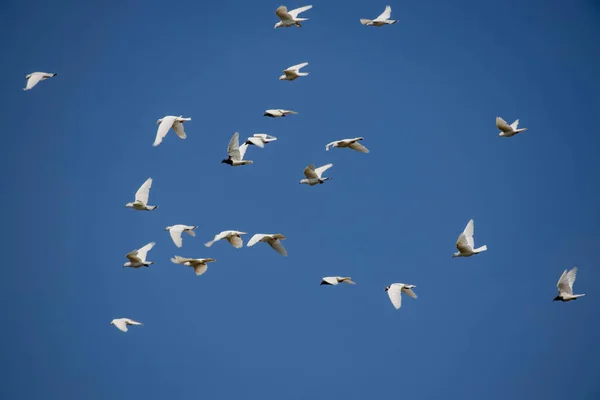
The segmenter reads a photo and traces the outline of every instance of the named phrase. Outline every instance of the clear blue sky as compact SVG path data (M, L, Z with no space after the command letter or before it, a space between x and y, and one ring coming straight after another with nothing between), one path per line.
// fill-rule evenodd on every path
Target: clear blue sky
M600 394L600 332L598 283L600 144L598 129L600 10L598 1L390 1L397 24L379 29L362 27L358 19L377 17L388 3L314 1L304 27L274 30L276 2L104 2L4 0L0 5L0 107L3 123L0 159L2 174L2 276L0 286L2 384L0 399L47 399L343 399L597 399ZM237 250L224 242L205 249L203 243L225 229L286 234L287 259L263 245ZM229 138L237 130L242 138L261 131L279 138L264 149L249 148L250 166L234 168L221 164ZM487 253L468 259L451 259L456 239L470 218L475 218L476 244L489 246ZM152 148L158 118L179 114L190 118L185 142L170 133L159 147ZM575 290L588 296L571 303L552 302L561 272L576 265L580 268ZM147 177L155 179L150 198L160 209L146 213L124 208ZM331 181L315 187L297 184L306 165L332 162ZM383 288L394 281L416 284L417 300L405 298L401 310L394 310ZM148 256L157 264L138 270L122 268L126 253L151 241L158 243ZM217 258L203 277L168 261L174 255ZM196 239L185 235L183 249L176 249L164 227L179 223L199 226ZM530 130L509 140L497 137L496 115L510 122L517 118ZM370 154L323 147L332 140L363 135ZM283 68L308 60L310 76L290 83L277 80ZM58 76L24 92L25 76L32 71L58 72ZM352 276L357 286L320 287L320 278L329 275ZM117 317L130 317L145 323L124 334L108 324ZM300 115L274 120L261 116L268 107L294 109ZM289 9L308 4L296 0L286 3Z

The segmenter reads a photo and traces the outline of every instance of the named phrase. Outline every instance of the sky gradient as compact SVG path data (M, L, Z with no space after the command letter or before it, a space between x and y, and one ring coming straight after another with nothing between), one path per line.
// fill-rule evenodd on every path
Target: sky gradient
M598 282L600 147L596 119L600 104L600 4L596 1L525 0L489 1L287 2L288 9L314 4L302 28L274 29L276 2L99 2L6 0L0 3L0 42L5 56L0 64L0 106L4 123L0 167L3 172L2 220L3 276L0 282L2 384L0 398L12 399L290 399L564 399L600 399L600 332ZM289 257L283 258L264 244L238 250L221 241L209 249L202 244L227 228L253 233L283 233ZM255 164L236 168L221 163L230 137L237 130L242 139L260 131L279 138L262 149L251 147L246 154ZM470 218L475 219L475 245L488 245L488 252L466 259L452 259L456 240ZM152 148L158 120L167 114L188 116L186 141L170 132L159 147ZM575 292L587 295L573 303L552 302L562 270L579 266ZM138 270L122 268L126 253L153 240L157 243L147 258L157 264ZM383 289L394 281L415 284L418 300L404 296L402 309L395 311ZM332 163L329 182L313 187L298 184L305 165ZM154 180L149 202L158 210L144 213L124 208L147 177ZM191 269L168 261L173 255L216 258L204 276L196 277ZM324 150L328 141L363 136L369 155L345 149ZM164 227L176 224L198 225L195 238L184 235L182 249L176 248ZM396 25L379 28L361 26L359 18L375 18L390 3ZM512 138L498 138L496 115L529 130ZM307 61L309 76L290 82L277 80L284 68ZM25 75L36 70L59 74L25 92ZM321 276L352 276L356 286L319 287ZM123 316L145 323L123 334L108 323ZM278 119L262 117L267 108L293 109L300 114Z

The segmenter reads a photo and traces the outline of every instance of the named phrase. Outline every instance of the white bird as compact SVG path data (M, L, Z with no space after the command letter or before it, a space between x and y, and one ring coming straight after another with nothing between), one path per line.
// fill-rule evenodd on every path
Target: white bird
M459 251L452 255L453 258L458 257L469 257L487 250L487 246L485 245L475 249L474 238L474 221L472 218L468 223L463 232L460 234L456 243L456 247Z
M372 20L366 19L360 19L361 24L368 26L372 26L381 27L379 26L394 24L398 22L397 20L390 20L391 14L391 8L388 4L385 9L383 13L379 15L376 19Z
M356 138L348 139L344 139L332 142L326 145L326 151L329 151L330 147L346 148L350 148L357 151L364 153L369 153L369 151L366 147L358 142L364 139L363 137L358 137Z
M219 241L223 239L227 239L230 244L235 248L239 248L243 247L243 240L240 236L248 233L234 230L227 230L215 235L214 239L210 241L205 243L205 247L211 247L215 241Z
M512 124L508 125L506 121L502 117L496 117L496 127L502 131L499 134L500 137L510 137L527 130L527 128L522 128L518 129L519 119L515 120Z
M245 154L248 146L246 143L239 145L239 133L235 132L231 138L228 146L227 151L229 156L228 159L223 159L222 162L230 165L231 166L239 166L249 164L253 164L253 160L243 160Z
M22 89L25 90L30 90L34 87L41 81L51 78L57 75L57 73L35 72L32 73L25 76L27 80L26 87Z
M298 18L299 14L312 8L312 5L305 6L288 11L286 6L282 5L276 9L275 13L281 21L275 24L274 29L281 27L287 27L294 26L301 27L300 22L308 20L308 18Z
M585 294L573 294L573 285L576 279L577 269L579 268L575 267L567 272L567 269L565 269L560 278L557 284L559 295L554 298L553 301L559 301L567 302L573 300L575 300L580 297L585 296Z
M175 245L180 248L182 247L182 233L185 232L189 234L190 236L194 237L196 236L194 230L199 226L191 226L180 224L176 224L178 225L168 226L164 229L169 232L172 239Z
M127 332L128 330L128 325L142 325L142 323L133 320L128 318L121 318L119 319L114 319L111 321L111 325L113 325L123 332Z
M308 65L308 61L300 64L289 67L287 69L283 70L283 75L279 76L279 80L285 80L292 81L300 77L309 75L309 73L307 72L300 72L300 69Z
M126 207L135 209L136 210L155 210L159 206L151 206L147 205L149 198L149 193L153 182L152 178L148 178L142 185L138 190L135 195L135 202L131 203L131 202L126 204Z
M322 278L320 285L338 285L339 283L354 284L356 283L351 280L351 277L350 277L331 276L333 277L326 277Z
M296 112L291 110L279 109L270 109L266 110L263 116L265 116L273 118L284 117L291 114L294 115L299 113Z
M124 267L140 268L141 266L147 267L155 263L152 261L146 261L147 254L155 245L155 241L147 244L140 249L134 250L125 256L130 260L124 264Z
M174 264L182 264L186 266L193 267L197 276L204 274L208 268L207 263L213 262L217 261L212 258L204 258L196 259L186 258L175 255L171 260Z
M300 180L299 184L307 184L311 186L318 184L323 184L325 180L333 179L329 177L322 178L322 174L334 165L331 163L322 166L316 169L314 164L311 164L305 168L303 172L307 179Z
M402 301L401 297L401 293L405 293L411 297L416 299L417 295L411 290L416 287L416 285L412 285L400 283L393 283L385 288L391 301L393 305L396 309L400 309Z
M277 138L273 136L267 134L261 133L257 133L250 137L248 138L244 144L249 145L256 145L257 147L264 148L264 144L272 142L277 140Z
M191 118L183 118L181 114L180 116L166 116L156 121L159 126L158 127L155 140L153 144L154 148L162 142L168 131L172 128L178 136L182 139L186 139L187 136L184 130L183 123L187 121L191 121Z
M268 244L277 252L283 256L287 256L288 255L286 250L280 240L285 240L286 238L283 234L278 233L276 234L256 234L251 238L247 244L247 248L253 246L259 242L264 242Z

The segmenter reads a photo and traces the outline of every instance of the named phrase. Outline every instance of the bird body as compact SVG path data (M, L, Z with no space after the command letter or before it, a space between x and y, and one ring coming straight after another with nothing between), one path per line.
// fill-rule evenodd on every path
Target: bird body
M184 130L183 123L187 121L191 121L191 118L183 118L181 114L180 116L166 116L158 120L157 121L158 128L153 146L155 147L159 145L167 134L172 127L174 131L181 139L186 139L187 136Z
M126 204L126 207L135 209L136 210L142 210L146 211L155 210L159 206L151 206L147 205L149 198L149 193L153 182L152 178L148 178L142 185L138 190L135 195L135 200L132 204L131 202Z
M340 283L352 284L354 285L356 283L351 280L351 277L332 276L330 277L323 277L321 282L320 285L337 285Z
M120 318L118 319L114 319L111 321L111 325L113 325L123 332L127 332L128 330L128 325L142 325L142 323L133 320L128 318Z
M305 6L288 11L286 6L282 5L276 9L275 14L279 17L280 21L275 24L274 29L282 27L289 27L294 26L301 27L301 22L308 20L308 18L299 18L298 16L299 14L312 8L312 5Z
M300 64L289 67L287 69L283 70L283 75L279 76L279 80L285 80L292 81L300 77L309 75L309 73L307 72L300 72L300 69L308 65L308 61Z
M190 226L181 224L177 224L179 225L168 226L164 229L169 232L171 237L174 243L178 248L182 248L182 233L185 232L191 236L195 238L195 234L194 230L198 228L198 226Z
M326 145L326 151L329 151L329 147L346 148L350 148L359 152L365 153L369 153L369 151L366 147L358 142L364 139L363 137L358 137L356 138L348 139L344 139L332 142Z
M266 110L263 116L265 116L273 118L284 117L287 115L294 114L299 114L296 112L291 110L279 109L270 109Z
M247 244L247 247L251 247L255 245L255 244L259 242L263 242L268 244L277 252L283 256L287 256L287 252L280 240L285 240L286 238L283 234L278 233L276 234L256 234L251 238Z
M485 245L475 249L474 238L474 221L472 218L468 223L464 230L460 235L456 243L456 248L459 250L451 256L454 258L457 257L469 257L487 250L487 246Z
M27 82L25 88L22 89L25 91L30 90L34 87L41 81L49 79L57 75L57 73L37 72L33 72L33 73L26 75Z
M247 149L248 145L245 143L240 146L239 143L239 133L235 132L231 138L228 146L227 151L229 156L227 159L223 159L222 162L227 164L231 166L238 166L250 164L254 164L252 160L245 160L243 159Z
M146 261L147 254L154 246L156 242L152 242L147 244L140 249L134 250L125 256L130 260L124 264L124 267L139 268L143 266L147 267L155 263L152 261Z
M400 309L402 304L401 293L405 293L411 297L416 299L417 295L411 290L417 286L415 285L406 284L400 283L393 283L385 288L386 293L387 292L391 302L396 309Z
M205 247L210 247L216 242L225 239L235 248L241 248L243 245L243 240L240 236L248 233L234 230L227 230L219 233L220 234L215 235L214 239L210 241L205 243Z
M315 168L314 164L311 164L305 168L303 172L307 179L300 180L299 184L307 184L313 186L318 184L322 184L326 181L332 179L329 177L322 178L322 174L334 165L331 163L322 166L318 168Z
M496 125L499 130L500 128L499 137L511 137L519 133L527 130L527 128L518 128L519 123L519 119L515 120L510 126L503 118L497 116L496 121Z
M372 20L366 19L360 19L361 24L368 26L373 26L377 27L394 24L399 21L390 19L391 15L391 6L387 5L383 13L379 15L376 19Z
M193 267L195 272L197 276L204 274L208 268L207 263L213 262L217 261L212 258L204 258L196 259L186 258L175 255L171 260L174 264L182 264L186 266Z
M558 301L567 302L573 300L575 300L580 297L585 296L585 294L573 294L573 285L576 279L578 269L579 268L575 267L568 271L565 269L557 283L558 294L553 301Z

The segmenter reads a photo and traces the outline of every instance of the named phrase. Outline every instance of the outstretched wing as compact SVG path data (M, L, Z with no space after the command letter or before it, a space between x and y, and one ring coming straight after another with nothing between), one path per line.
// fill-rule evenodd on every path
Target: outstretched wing
M321 178L323 173L327 170L333 166L333 165L334 164L330 163L315 169L315 172L319 179L320 178Z
M468 240L464 233L461 233L456 243L456 247L461 253L465 253L473 249L474 248L470 245Z
M137 250L137 256L142 262L146 261L146 257L148 252L154 247L155 243L156 242L151 242Z
M557 286L559 293L563 292L565 293L572 294L572 290L567 277L568 272L567 269L565 269L558 281Z
M42 80L43 76L44 75L37 73L33 73L35 74L31 74L31 75L27 80L26 86L25 90L29 90L33 88L35 86Z
M473 249L475 248L473 235L474 237L474 221L472 218L468 223L463 232L463 233L468 244Z
M401 290L405 293L411 297L416 299L417 297L417 296L411 288L405 287Z
M254 137L250 137L247 139L245 144L250 144L250 143L258 147L263 148L264 148L264 144L262 139L260 137L256 137L256 135L252 136Z
M173 118L164 117L158 127L155 140L153 144L154 147L158 146L163 140L166 135L173 124Z
M171 228L169 231L171 237L174 243L178 248L182 247L182 229Z
M391 6L387 5L383 13L378 16L375 20L376 21L382 21L389 20L391 16Z
M142 185L138 190L135 195L135 200L141 202L146 205L148 203L149 197L149 193L153 182L152 178L148 178Z
M394 284L393 283L387 291L389 298L393 305L396 309L400 309L401 307L401 286Z
M298 71L302 68L308 65L309 63L307 62L303 62L305 63L298 64L287 68L284 72L287 71Z
M507 123L503 118L499 117L497 117L496 120L496 124L497 128L501 130L503 132L512 132L512 130L511 126L507 124Z
M313 6L311 5L307 5L309 6L305 6L298 8L292 10L287 12L293 19L295 19L297 18L299 14L312 8Z
M253 246L266 236L269 236L266 234L256 234L252 236L252 238L248 241L247 246L248 247L249 247Z
M228 236L227 239L232 246L236 248L240 248L243 247L243 239L238 235L234 235L236 236Z
M240 154L239 137L239 133L235 132L231 138L227 150L230 157L235 160L242 160L242 158Z
M243 160L248 147L248 144L245 143L240 146L239 147L239 153L240 157L239 159L240 161Z
M519 119L518 119L514 121L510 126L513 130L517 130L518 128L519 123Z
M367 148L357 141L358 142L354 142L349 145L350 148L363 153L369 153L369 151Z
M305 168L303 172L307 179L318 179L319 177L316 173L314 164L311 164Z
M326 151L329 151L329 148L335 144L339 142L340 141L333 141L335 142L331 142L326 145Z
M172 126L176 134L182 139L186 139L187 136L184 130L183 122L175 121Z
M283 256L288 256L287 252L285 248L279 239L272 239L267 242L276 252L277 252Z

